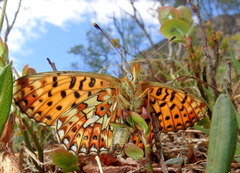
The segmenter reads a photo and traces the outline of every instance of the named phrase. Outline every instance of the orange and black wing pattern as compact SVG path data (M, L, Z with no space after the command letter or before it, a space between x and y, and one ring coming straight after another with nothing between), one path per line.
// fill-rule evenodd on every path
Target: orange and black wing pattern
M148 91L148 95L149 105L151 109L150 114L157 117L160 123L159 127L162 132L175 132L179 130L183 130L194 125L197 122L204 116L207 114L207 106L203 101L196 97L181 90L179 90L170 86L154 82L152 83L144 83L143 85Z
M119 112L116 100L117 93L115 87L120 84L118 79L108 75L82 72L50 72L48 73L40 73L22 77L16 80L14 84L14 92L13 97L16 104L27 116L41 123L55 127L57 136L61 143L71 150L78 154L86 155L91 154L96 154L110 150L111 145L113 130L109 123L118 121L117 113Z

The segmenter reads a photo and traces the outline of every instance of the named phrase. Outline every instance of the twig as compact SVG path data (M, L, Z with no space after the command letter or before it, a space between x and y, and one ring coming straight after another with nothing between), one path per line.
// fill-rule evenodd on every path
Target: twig
M233 100L237 98L235 98L236 96L235 95L237 91L239 88L240 84L240 80L239 80L233 89L233 97L234 95ZM240 93L239 95L238 98L240 95Z
M12 29L15 23L20 10L21 5L22 1L23 0L19 0L17 11L16 11L13 19L12 24L9 25L8 19L6 15L7 28L5 32L4 41L5 42L7 42L8 38L8 36L10 33L10 32Z
M47 60L52 68L54 70L52 71L57 71L57 69L54 62L52 62L48 57Z
M193 0L187 0L189 4L190 4L192 9L197 16L199 21L200 28L202 37L203 48L204 54L208 63L209 70L211 82L211 85L215 87L216 89L216 78L215 80L216 72L216 68L213 63L212 58L210 55L209 49L208 48L208 44L206 30L205 25L203 23L199 10L199 0L197 0L196 6L192 1ZM219 93L214 90L213 91L215 99L218 97Z
M103 173L103 171L100 160L99 156L96 156L95 159L97 162L99 168L99 172L102 173Z
M218 41L216 37L216 32L213 33L214 48L214 52L216 59L214 65L215 70L216 72L216 68L218 64L220 56L218 55L220 55L219 52L219 45Z
M180 79L181 78L190 78L194 79L203 84L206 86L210 86L213 90L219 94L220 93L222 92L218 91L218 89L214 86L210 84L209 84L202 80L196 77L192 76L180 76L176 78L167 84L172 83L175 81Z
M2 10L0 18L0 35L2 30L4 18L6 9L7 1L8 0L4 0L3 2L3 6L1 10Z
M24 153L25 151L30 157L36 161L38 165L43 165L41 166L46 165L47 165L51 163L51 161L43 162L38 159L35 153L30 150L25 146L23 146Z
M145 35L149 41L150 44L153 48L154 44L154 43L150 35L146 29L146 28L143 21L142 17L138 10L136 8L134 4L134 0L130 0L130 3L132 7L133 11L133 15L122 9L123 11L131 17L133 18L133 19L138 25Z
M159 119L157 118L155 114L154 113L152 117L153 121L152 120L153 124L153 128L155 140L155 143L157 151L157 156L160 162L160 163L162 170L163 173L168 173L168 169L164 160L163 152L162 151L162 147L160 139L159 123Z
M231 63L229 62L227 62L227 72L226 76L227 80L227 91L230 96L232 95L232 90L231 75Z

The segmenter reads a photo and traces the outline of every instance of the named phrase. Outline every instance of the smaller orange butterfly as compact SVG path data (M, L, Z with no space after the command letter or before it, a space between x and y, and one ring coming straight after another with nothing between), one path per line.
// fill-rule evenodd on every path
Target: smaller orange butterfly
M14 92L13 97L16 104L27 116L47 125L55 127L57 137L62 144L75 153L83 155L97 154L111 150L116 144L113 142L115 129L109 124L114 123L123 123L122 114L122 110L134 111L140 113L146 102L150 115L155 114L158 118L160 122L159 127L162 132L173 132L184 129L194 125L198 121L207 113L207 107L205 103L198 98L181 90L175 88L158 82L139 82L140 64L134 63L130 74L121 79L108 75L83 72L51 72L34 74L22 77L16 80L14 84Z

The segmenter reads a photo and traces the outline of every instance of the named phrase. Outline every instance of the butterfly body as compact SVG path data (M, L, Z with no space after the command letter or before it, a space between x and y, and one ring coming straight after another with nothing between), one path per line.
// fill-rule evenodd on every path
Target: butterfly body
M110 124L123 122L122 115L122 110L133 111L141 113L141 107L148 107L148 111L150 115L157 116L160 122L159 127L163 132L176 131L192 126L202 117L206 114L206 105L199 99L194 96L164 84L153 82L142 82L139 80L140 72L140 64L134 64L130 73L125 78L121 79L108 75L83 72L54 72L40 73L22 77L16 80L14 84L14 92L13 96L16 104L27 116L37 121L47 125L55 127L57 136L60 142L66 146L70 150L82 155L97 154L111 150L113 143L114 128Z

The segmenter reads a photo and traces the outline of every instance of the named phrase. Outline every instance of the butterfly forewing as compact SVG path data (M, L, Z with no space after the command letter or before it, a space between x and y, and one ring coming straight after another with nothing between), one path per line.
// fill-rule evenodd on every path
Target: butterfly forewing
M116 99L116 88L119 84L119 80L109 75L89 73L79 72L50 72L48 73L41 73L20 78L14 82L14 93L13 95L15 102L25 114L37 121L49 125L56 126L56 130L58 138L66 147L75 152L86 155L92 153L96 154L105 151L109 150L111 145L113 129L109 124L109 122L115 122L117 118L116 114L117 110L116 103L113 99ZM113 107L113 102L115 103Z
M148 94L149 98L149 104L151 109L150 113L154 116L158 117L160 123L159 126L162 132L174 132L185 129L192 126L204 116L206 115L207 107L205 103L198 98L192 95L180 90L174 88L170 86L158 83L152 82L147 83L142 83L144 88L149 90Z

